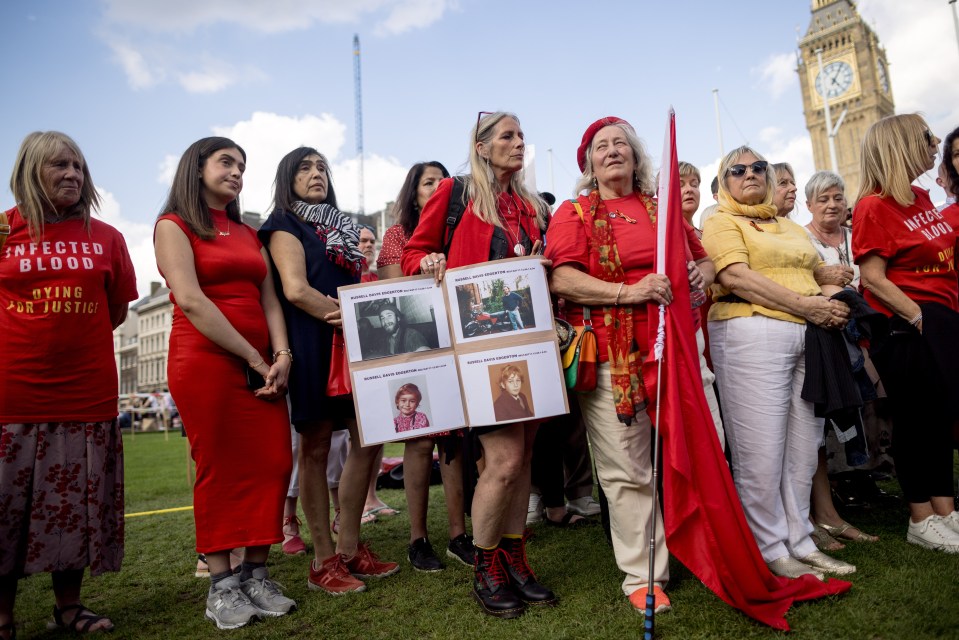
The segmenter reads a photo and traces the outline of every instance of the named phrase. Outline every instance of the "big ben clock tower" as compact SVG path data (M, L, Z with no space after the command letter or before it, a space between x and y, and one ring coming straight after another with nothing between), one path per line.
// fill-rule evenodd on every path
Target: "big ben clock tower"
M824 100L828 101L833 128L841 120L834 142L837 168L846 183L848 200L855 198L860 182L860 145L869 125L895 112L885 52L872 29L860 17L852 0L812 0L812 13L809 28L799 43L800 52L798 69L807 128L812 139L814 162L817 170L832 169ZM817 56L817 50L822 56L822 71Z

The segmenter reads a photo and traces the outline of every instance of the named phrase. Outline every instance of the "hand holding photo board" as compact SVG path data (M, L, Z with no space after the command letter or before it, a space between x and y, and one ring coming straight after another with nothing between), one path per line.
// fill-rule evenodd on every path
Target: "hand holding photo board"
M444 282L436 287L431 276L422 275L343 287L338 290L353 387L353 395L362 446L434 434L469 426L482 426L544 418L569 412L545 272L538 257L523 257L448 270Z

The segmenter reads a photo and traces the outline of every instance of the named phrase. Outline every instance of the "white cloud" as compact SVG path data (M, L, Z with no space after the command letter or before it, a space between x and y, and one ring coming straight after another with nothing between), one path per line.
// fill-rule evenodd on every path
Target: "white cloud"
M223 89L233 84L236 80L231 70L225 69L208 69L203 71L196 71L179 74L178 79L179 84L187 91L193 93L214 93Z
M157 182L167 186L172 185L173 179L178 165L179 159L177 156L171 154L167 154L158 166L159 172L157 176Z
M264 112L254 112L249 119L226 126L214 127L213 134L231 138L246 151L248 159L241 201L244 209L265 213L272 197L272 184L279 161L288 152L299 146L311 146L322 152L333 165L338 197L340 197L340 180L335 166L345 141L346 126L330 114L312 115L293 117Z
M794 53L782 53L769 56L760 67L750 70L755 75L759 75L762 85L769 93L774 100L779 98L791 87L795 86L796 80L796 59Z
M396 35L412 29L424 28L437 21L442 17L446 9L456 6L447 0L405 0L394 5L388 17L376 27L376 35Z
M375 25L378 33L395 34L414 28L422 28L435 22L445 10L456 6L455 0L352 0L345 2L338 0L316 0L310 3L299 0L274 0L267 2L260 0L174 0L154 1L132 0L104 0L106 18L112 22L129 24L160 32L188 32L205 25L221 23L235 24L255 31L269 33L308 29L315 23L355 23L373 14L389 11L385 19Z
M405 178L409 168L394 158L385 158L376 154L364 154L364 207L366 214L382 210L387 202L394 201ZM344 211L357 211L359 200L359 160L354 157L332 165L331 170L333 174L338 203Z
M115 60L119 63L126 75L128 83L134 90L150 88L162 80L163 74L159 69L151 69L142 53L138 51L128 44L117 41L107 42L113 51Z
M948 132L959 123L959 85L954 80L957 57L956 33L953 26L952 5L936 0L922 0L906 5L896 0L861 0L857 5L859 12L874 28L887 54L891 84L897 113L924 112L934 132ZM909 19L904 19L904 13L908 13Z
M135 269L138 293L141 297L149 293L151 281L162 281L156 263L153 247L153 223L143 223L130 221L122 216L120 205L113 194L100 188L96 188L101 198L101 207L99 213L99 218L117 229L124 237Z

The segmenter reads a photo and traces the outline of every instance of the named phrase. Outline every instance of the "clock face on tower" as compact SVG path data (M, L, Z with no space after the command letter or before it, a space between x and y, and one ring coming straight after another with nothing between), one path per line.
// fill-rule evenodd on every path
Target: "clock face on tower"
M884 93L889 93L890 88L889 85L888 75L885 63L881 59L878 64L878 74L881 88Z
M818 93L828 99L832 99L842 95L852 86L854 78L854 72L851 66L845 61L834 61L824 66L822 72L817 75L815 81L815 87Z

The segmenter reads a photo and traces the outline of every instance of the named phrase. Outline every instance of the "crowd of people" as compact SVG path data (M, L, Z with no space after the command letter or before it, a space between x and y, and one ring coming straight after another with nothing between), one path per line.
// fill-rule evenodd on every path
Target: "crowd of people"
M547 271L551 293L571 326L592 325L599 346L596 388L570 394L571 414L541 426L533 417L522 368L505 366L496 382L496 424L406 439L403 462L410 533L407 560L416 571L443 570L426 530L430 478L437 447L449 526L447 556L473 568L471 594L484 613L505 619L560 600L533 572L526 549L528 521L573 526L598 513L590 481L563 501L563 457L592 459L608 515L608 534L630 606L668 611L669 543L654 489L652 426L642 372L653 308L692 314L700 372L682 392L703 394L715 431L717 459L724 453L757 551L772 575L807 581L855 573L856 567L824 552L879 539L842 520L829 487L832 471L875 468L883 434L891 433L894 467L910 515L903 528L907 542L935 551L959 554L953 454L959 383L959 286L954 255L959 237L959 127L941 141L918 114L886 117L870 127L862 142L860 191L849 195L839 174L818 171L803 188L812 221L803 228L792 219L798 188L792 167L745 145L723 156L712 189L716 203L695 229L702 175L691 163L679 163L686 276L678 281L655 271L657 191L653 162L633 127L621 117L604 117L586 127L576 157L581 174L574 191L555 211L524 182L525 141L519 118L507 112L480 113L468 136L468 175L454 179L439 161L414 164L402 187L374 269L376 234L339 210L328 160L314 147L293 148L278 164L270 216L258 231L241 222L239 204L247 153L222 136L199 139L184 152L154 229L155 258L175 304L168 362L169 385L197 466L194 490L195 545L210 585L203 614L223 630L296 610L266 566L272 544L291 554L307 553L296 512L299 499L313 551L304 572L309 588L335 596L365 591L369 580L394 575L401 564L380 558L361 537L363 523L392 510L374 494L383 446L361 447L352 396L330 386L343 329L336 290L343 285L421 274L441 283L448 269L519 256L536 256ZM123 468L112 335L137 293L132 264L120 232L90 216L100 202L83 155L74 141L59 132L35 132L24 138L10 181L17 204L0 218L0 349L19 362L0 381L0 639L15 638L14 606L19 578L45 572L53 575L53 624L81 633L113 630L114 621L85 607L80 599L83 574L119 570L123 556ZM379 308L384 354L409 353L425 346L397 306ZM395 392L397 436L426 423L420 387L408 383ZM915 180L933 168L941 152L939 179L951 200L939 210ZM523 297L504 286L501 303L513 329L523 329ZM689 292L687 310L671 308L676 291ZM462 220L450 230L449 211L462 207Z

